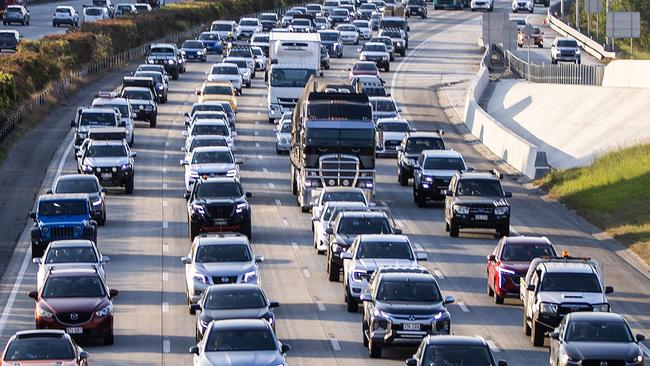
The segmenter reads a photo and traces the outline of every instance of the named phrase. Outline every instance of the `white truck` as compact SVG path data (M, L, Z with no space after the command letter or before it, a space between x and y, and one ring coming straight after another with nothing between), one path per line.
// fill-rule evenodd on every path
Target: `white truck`
M292 111L307 82L312 75L321 75L320 64L320 33L306 33L274 32L270 33L269 50L269 57L271 65L268 69L265 78L268 88L268 114L269 122L273 123L280 118L285 111Z

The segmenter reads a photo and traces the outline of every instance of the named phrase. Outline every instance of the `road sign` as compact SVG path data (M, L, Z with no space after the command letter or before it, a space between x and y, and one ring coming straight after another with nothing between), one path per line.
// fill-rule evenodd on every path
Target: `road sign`
M588 14L599 13L602 11L602 0L584 0L584 9Z
M640 38L640 12L611 12L607 13L606 24L606 33L607 37L618 38Z

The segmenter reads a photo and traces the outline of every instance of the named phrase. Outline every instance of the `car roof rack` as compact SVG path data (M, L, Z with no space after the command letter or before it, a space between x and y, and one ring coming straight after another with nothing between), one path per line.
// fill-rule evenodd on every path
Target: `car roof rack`
M51 266L48 267L48 271L51 272L57 270L79 269L87 269L94 270L97 274L99 269L97 264L87 263L83 264L75 263L71 263L67 264L59 264Z
M118 127L105 127L101 128L94 128L89 130L87 138L93 140L125 140L126 138L127 132L126 128Z
M457 171L462 175L466 173L485 173L490 174L494 176L498 179L502 178L501 172L500 174L496 169L486 170L481 170L469 169L467 170L461 170Z

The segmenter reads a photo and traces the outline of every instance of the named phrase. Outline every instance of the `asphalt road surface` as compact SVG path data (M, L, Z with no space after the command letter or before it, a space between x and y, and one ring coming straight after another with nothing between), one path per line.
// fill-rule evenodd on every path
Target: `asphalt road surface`
M99 249L111 258L108 270L108 285L121 291L114 304L116 337L114 347L88 342L81 343L91 354L91 363L102 365L187 365L192 361L187 349L194 344L195 317L188 314L185 302L184 270L180 259L189 249L185 203L183 196L183 171L180 165L184 114L196 100L194 92L203 80L210 62L189 64L187 73L171 83L169 103L160 105L158 127L152 130L144 124L137 124L134 151L138 152L136 163L136 187L133 196L125 196L121 190L111 190L108 199L108 223L99 230ZM287 361L293 365L400 365L414 352L413 348L386 349L383 360L369 359L361 341L361 314L350 314L345 309L342 284L328 282L325 271L325 258L316 254L311 245L310 215L301 213L289 189L288 156L275 154L273 125L266 123L266 87L259 76L239 99L237 156L246 159L241 171L245 190L253 192L253 250L267 259L261 266L262 285L271 299L279 301L281 305L276 311L278 337L293 347ZM522 330L522 307L518 300L506 300L506 305L497 305L486 294L485 259L497 242L492 232L463 232L459 238L450 238L444 230L441 206L419 208L413 203L411 187L401 187L396 180L396 165L394 159L379 159L377 166L377 203L390 207L399 224L417 248L427 252L430 260L424 265L436 274L444 295L454 295L458 302L450 307L453 334L482 335L489 340L497 358L506 360L512 365L543 365L548 363L548 348L533 348ZM610 241L595 239L591 228L577 220L559 205L547 202L515 181L504 180L505 189L515 192L512 200L513 226L520 234L545 235L561 249L569 249L574 255L595 257L603 264L607 285L615 286L616 292L609 296L614 311L624 314L635 332L650 334L650 283L647 272L642 273L616 253L622 249ZM397 58L390 73L382 73L405 116L419 130L446 129L445 140L450 147L462 153L469 165L485 170L495 166L464 140L449 123L436 97L437 80L431 77L432 71L447 67L446 63L463 61L467 55L455 49L428 40L448 28L480 16L470 12L434 11L427 20L411 19L410 49L406 58ZM0 285L0 303L5 305L0 316L0 346L16 331L33 328L33 302L25 293L35 288L35 267L25 255L29 243L27 225L13 258ZM56 174L76 172L69 143L72 137L69 133L51 163L42 191L49 185ZM345 78L358 46L346 46L344 59L334 59L326 76Z

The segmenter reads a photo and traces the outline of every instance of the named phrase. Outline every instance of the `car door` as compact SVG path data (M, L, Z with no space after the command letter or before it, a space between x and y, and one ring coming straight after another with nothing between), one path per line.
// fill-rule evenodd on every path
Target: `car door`
M445 197L445 219L450 218L453 216L451 210L452 210L454 195L456 190L457 184L457 178L455 175L450 181L449 187L448 191L452 194L451 196L447 195Z
M419 182L421 178L423 166L424 166L425 158L424 154L420 154L415 165L413 167L413 179L414 188L417 187Z
M495 278L495 272L497 265L498 267L499 260L503 246L504 239L502 238L497 245L494 250L492 254L494 257L494 261L488 260L487 271L487 279L490 283L491 280Z

